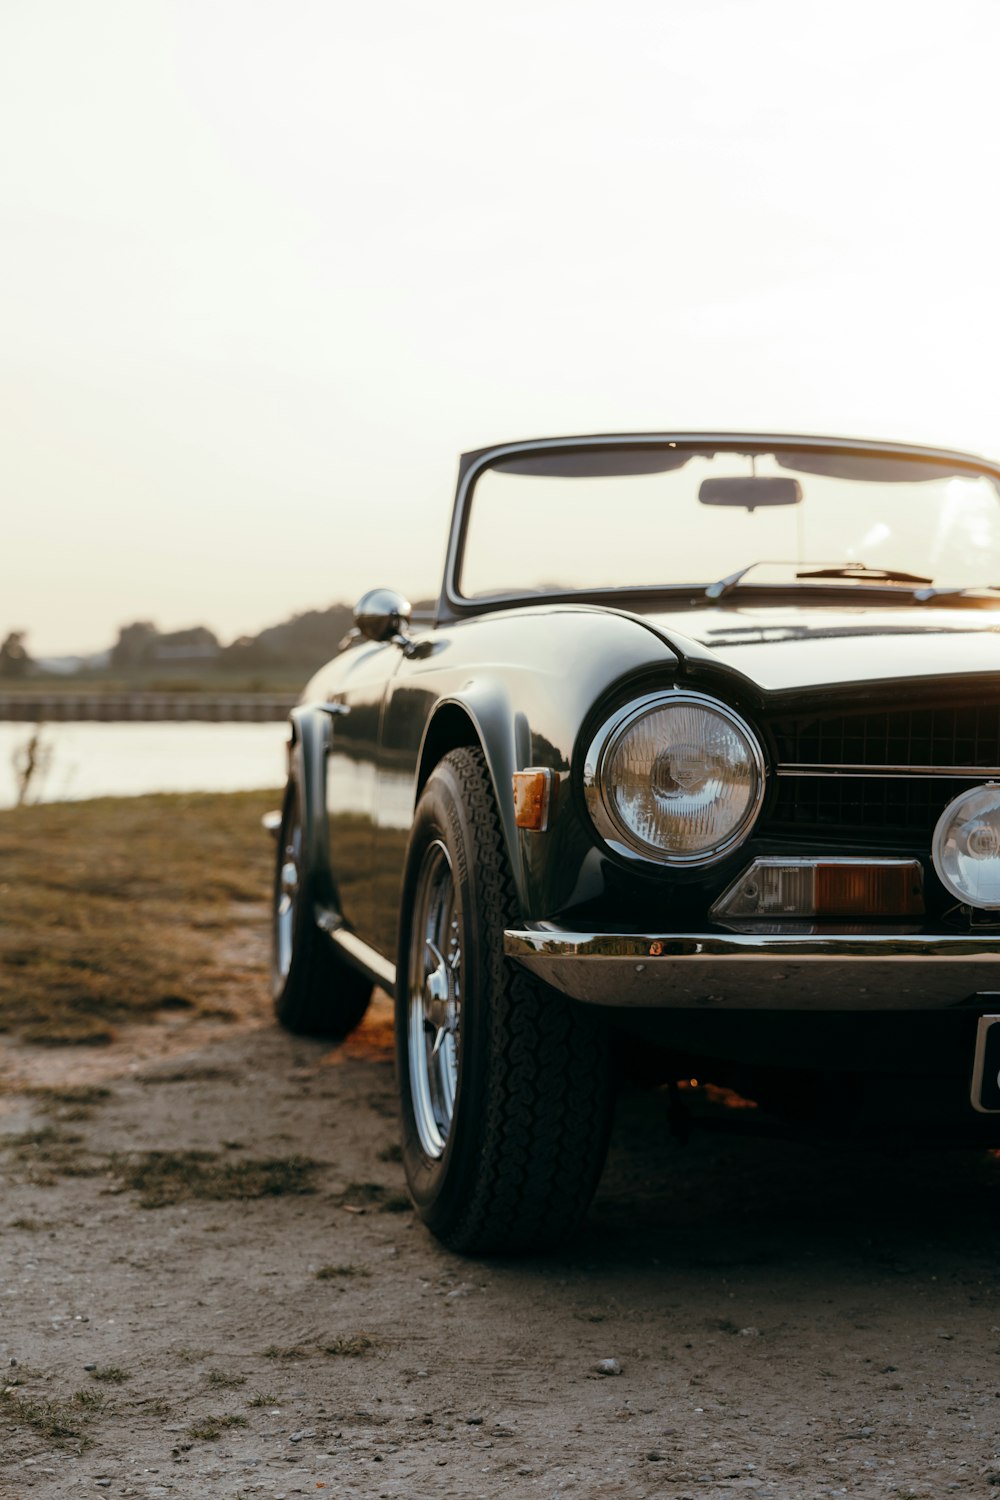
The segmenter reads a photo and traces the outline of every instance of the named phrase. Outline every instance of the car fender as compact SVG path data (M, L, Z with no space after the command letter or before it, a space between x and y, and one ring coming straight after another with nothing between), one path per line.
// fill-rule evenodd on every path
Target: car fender
M330 865L326 806L325 765L330 732L328 715L314 705L300 704L290 712L291 738L288 753L288 775L296 782L302 811L302 859L308 895L318 910L327 910L335 905L334 883Z
M456 657L461 649L462 661L449 668L425 722L418 763L416 794L438 758L452 748L475 741L483 751L493 786L519 905L525 918L543 918L603 888L603 858L585 814L571 793L571 764L582 728L598 704L620 689L627 693L651 672L661 682L676 674L679 656L634 618L601 610L578 609L547 616L544 630L527 617L485 620L475 626L476 642L454 641ZM552 771L556 790L549 827L543 833L519 829L515 821L512 774L530 766ZM454 716L446 729L438 729L442 715L455 715L457 709L465 717L465 727Z

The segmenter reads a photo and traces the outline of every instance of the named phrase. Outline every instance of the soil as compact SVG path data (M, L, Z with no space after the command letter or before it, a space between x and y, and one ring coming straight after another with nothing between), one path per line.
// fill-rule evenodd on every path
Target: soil
M398 1160L390 1013L380 996L357 1034L339 1049L283 1035L256 992L228 1026L165 1016L103 1049L35 1049L9 1041L3 1050L0 1371L12 1383L0 1407L0 1493L5 1496L278 1497L328 1492L339 1497L680 1497L993 1496L1000 1485L1000 1306L996 1253L998 1160L982 1153L884 1157L824 1153L793 1143L704 1134L681 1147L669 1135L663 1094L629 1088L621 1099L608 1167L584 1231L560 1254L528 1261L465 1261L438 1247L409 1210ZM166 1192L165 1206L147 1208L151 1152ZM247 929L247 952L261 954L259 930ZM265 1196L216 1197L242 1188Z

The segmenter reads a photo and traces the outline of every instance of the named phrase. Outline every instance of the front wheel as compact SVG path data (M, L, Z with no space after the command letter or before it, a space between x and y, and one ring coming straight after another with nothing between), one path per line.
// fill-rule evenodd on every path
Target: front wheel
M286 789L278 842L272 906L272 992L277 1020L292 1033L342 1039L361 1021L370 1001L373 985L341 957L315 921L300 794L293 778Z
M574 1231L586 1211L603 1165L612 1109L606 1029L599 1015L538 983L503 953L503 930L517 919L517 902L491 781L481 751L462 749L451 752L433 771L417 807L407 860L396 1003L397 1060L402 1109L404 1164L417 1211L434 1234L453 1250L474 1254L522 1252L549 1248Z

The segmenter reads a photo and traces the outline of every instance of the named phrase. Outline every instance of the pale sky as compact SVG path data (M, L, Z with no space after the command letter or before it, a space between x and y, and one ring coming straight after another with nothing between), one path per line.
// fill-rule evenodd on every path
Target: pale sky
M437 591L458 453L499 440L575 432L739 428L895 437L1000 455L999 0L849 0L820 7L793 0L581 0L410 0L4 0L0 7L0 630L26 628L35 654L100 649L130 619L151 618L165 629L206 622L226 639L384 583L415 595Z

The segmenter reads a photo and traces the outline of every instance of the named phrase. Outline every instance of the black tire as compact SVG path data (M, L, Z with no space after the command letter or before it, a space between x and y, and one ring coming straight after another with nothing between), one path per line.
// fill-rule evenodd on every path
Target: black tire
M396 1034L405 1169L414 1203L426 1226L450 1249L469 1254L505 1254L547 1250L576 1230L590 1202L606 1156L612 1099L607 1032L601 1016L540 984L503 953L503 930L517 921L517 902L494 794L482 752L464 748L449 753L434 770L418 803L407 857L397 979ZM448 1127L433 1139L437 1116L426 1109L445 1098L448 1077L453 1077L453 1104ZM436 1058L450 1049L450 1073L435 1094Z
M342 1039L357 1026L369 1006L373 985L338 954L327 934L315 924L311 874L305 859L300 797L294 780L290 780L286 789L278 841L272 907L272 992L276 1016L283 1027L296 1034Z

